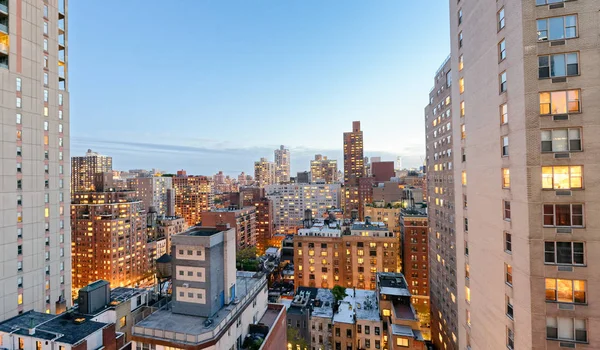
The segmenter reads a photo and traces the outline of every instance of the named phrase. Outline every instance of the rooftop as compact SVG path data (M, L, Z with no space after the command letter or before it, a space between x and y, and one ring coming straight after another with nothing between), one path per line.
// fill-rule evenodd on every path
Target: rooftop
M47 340L54 340L58 342L74 345L107 326L109 324L92 321L87 317L78 315L76 319L82 321L81 323L76 323L73 315L69 313L64 313L60 315L52 315L33 311L29 311L0 323L0 331L20 335ZM29 328L35 328L35 333L31 335L29 333Z
M116 301L121 302L126 301L136 296L148 293L148 291L141 289L121 287L117 287L119 288L112 289L110 293L110 297L112 301Z
M198 236L209 237L213 235L217 234L223 231L223 230L212 227L195 226L190 228L182 233L178 234L184 236Z
M379 289L381 294L397 296L411 296L406 281L404 277L401 273L383 272L379 272L377 275L377 280Z
M334 298L331 290L327 289L318 289L315 302L313 307L312 316L315 317L331 318L333 315L333 308Z
M406 337L411 337L419 341L424 341L423 337L421 332L417 330L413 330L413 329L407 326L395 324L392 324L392 334L395 335Z
M235 319L247 305L251 303L262 288L266 286L266 279L262 275L255 277L256 273L242 273L238 272L236 283L236 295L237 303L233 303L222 308L210 319L212 323L204 323L209 319L205 317L185 315L173 313L170 309L170 304L160 309L135 325L133 333L140 336L181 343L201 343L216 338L220 332L225 330L227 323Z
M379 231L389 231L386 224L382 222L371 222L367 224L368 223L362 222L354 222L351 227L351 230L358 230Z
M349 323L349 324L354 323L355 318L357 320L380 321L380 315L376 291L353 289L346 289L347 295L341 302L337 312L333 318L334 322Z
M91 283L84 287L79 290L81 291L88 292L96 289L103 286L109 285L109 282L104 280L98 280L96 281Z

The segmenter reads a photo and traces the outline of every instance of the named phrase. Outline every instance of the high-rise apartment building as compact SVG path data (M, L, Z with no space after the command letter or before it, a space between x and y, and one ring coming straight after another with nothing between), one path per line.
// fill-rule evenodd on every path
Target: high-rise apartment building
M202 212L209 211L213 208L213 195L212 182L209 177L203 176L195 176L189 175L184 171L178 171L177 176L172 178L175 195L175 212L176 216L184 218L189 226L193 226L202 221Z
M255 172L255 184L262 188L266 186L276 183L276 167L275 163L269 161L265 158L261 158L260 161L255 162L254 168Z
M595 290L600 278L595 252L600 245L598 213L600 209L600 189L596 185L600 146L594 139L599 126L600 70L597 65L600 49L598 18L600 1L514 0L450 0L452 67L454 81L452 113L454 146L455 197L459 200L456 206L456 236L459 324L457 349L503 348L516 349L600 348L600 339L595 331L600 323L600 309L596 303ZM454 340L448 337L444 342L454 345Z
M360 121L353 121L352 132L345 132L343 138L344 164L344 213L346 217L350 217L353 210L359 210L359 179L365 176L365 167L363 147L363 133L360 129Z
M337 160L332 159L328 159L327 156L323 156L319 154L315 155L315 159L310 161L310 171L313 181L317 182L322 181L329 184L338 182L337 175L338 171Z
M340 184L323 184L312 183L310 184L294 184L272 185L266 187L266 197L272 201L273 205L273 223L275 232L280 233L294 234L303 224L304 214L307 209L312 210L312 217L323 217L331 207L339 207L340 188Z
M48 2L24 0L0 2L0 71L2 75L3 97L0 107L3 117L0 123L0 162L2 169L0 189L2 200L0 207L0 265L2 269L0 276L0 321L30 310L53 313L70 305L71 276L69 272L71 268L69 244L70 230L68 215L63 212L69 208L70 158L70 144L67 39L67 2L63 0Z
M74 292L99 279L109 281L112 286L131 286L148 276L147 241L148 241L146 215L142 202L136 199L134 191L113 191L109 192L81 192L73 194L71 209L72 237L72 252L73 266L72 275Z
M218 209L202 213L203 218L202 223L203 226L214 226L228 224L236 230L236 240L238 249L253 247L257 245L257 237L256 208L253 206L239 208L235 207Z
M434 75L434 86L429 95L429 103L425 108L426 154L426 171L428 176L427 191L429 230L429 239L431 243L429 247L429 277L432 335L432 340L438 348L456 349L458 343L454 341L459 335L458 312L457 257L458 251L456 247L457 241L454 224L454 173L453 166L452 103L451 91L452 83L452 76L451 61L449 56Z
M285 145L281 145L280 148L274 151L275 171L275 183L286 183L290 181L290 162L291 164L290 157L290 151L283 146Z
M136 197L142 201L144 210L148 211L150 207L154 208L158 216L169 216L173 214L175 205L173 196L168 193L173 189L171 177L136 177L138 178L127 179L127 186L130 190L135 191Z
M72 157L71 160L72 173L71 180L71 193L90 191L95 191L94 182L95 174L102 173L112 172L112 157L103 155L88 149L87 153L83 156Z

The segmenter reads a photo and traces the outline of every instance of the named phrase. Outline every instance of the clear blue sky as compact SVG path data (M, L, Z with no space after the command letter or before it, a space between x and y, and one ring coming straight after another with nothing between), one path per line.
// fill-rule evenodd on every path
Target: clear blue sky
M210 175L221 169L229 174L252 171L253 162L262 156L273 158L273 149L282 143L292 150L292 172L308 170L308 161L316 152L341 160L342 132L350 130L352 120L360 120L365 134L365 148L368 156L380 155L389 161L401 154L405 166L418 166L425 152L423 114L435 72L449 52L447 0L408 1L404 0L213 0L142 1L136 0L78 1L69 2L69 43L72 155L79 155L89 148L112 156L116 169L158 168L170 171L185 168L189 173Z

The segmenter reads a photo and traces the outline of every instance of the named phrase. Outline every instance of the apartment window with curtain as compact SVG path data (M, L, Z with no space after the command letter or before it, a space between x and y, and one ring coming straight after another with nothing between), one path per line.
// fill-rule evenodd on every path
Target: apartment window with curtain
M587 343L588 342L587 331L587 324L586 320L582 319L566 317L546 317L547 325L546 327L547 339L556 340L563 340Z
M582 166L548 166L546 167L542 167L542 189L583 189L583 173Z
M581 111L580 90L577 89L573 90L569 90L545 92L539 92L540 115L545 115L568 114L575 113L580 113Z
M584 221L583 204L543 204L543 225L547 227L584 227Z
M567 152L582 151L581 128L571 128L567 129L563 129L541 130L541 148L542 152Z

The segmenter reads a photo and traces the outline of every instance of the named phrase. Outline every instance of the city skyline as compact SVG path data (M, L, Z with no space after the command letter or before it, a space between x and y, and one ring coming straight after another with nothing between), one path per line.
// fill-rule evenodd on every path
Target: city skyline
M447 5L445 1L435 0L426 4L386 1L370 4L353 1L343 5L312 2L292 4L269 1L248 3L230 2L188 2L186 12L179 7L167 7L160 15L170 24L168 34L148 35L141 21L154 6L132 2L113 4L120 8L108 27L88 19L112 4L87 2L73 3L69 10L73 15L70 25L79 29L71 38L71 77L75 95L72 99L73 117L72 130L72 153L81 155L89 148L115 157L115 168L162 168L174 171L183 167L194 174L210 174L219 170L250 173L253 161L270 155L282 143L292 152L292 173L308 169L310 158L319 153L341 161L342 138L329 135L341 135L352 121L360 120L365 131L366 153L392 160L401 154L407 167L421 166L425 149L422 110L430 85L418 72L436 70L449 51L449 39L439 32L448 30ZM96 46L119 52L119 56L102 57L94 54ZM156 60L143 58L155 56L160 50L169 53ZM391 121L401 123L398 127L379 128ZM407 27L421 35L405 36ZM201 16L201 21L191 21L189 16ZM421 13L427 21L420 20L413 13Z

